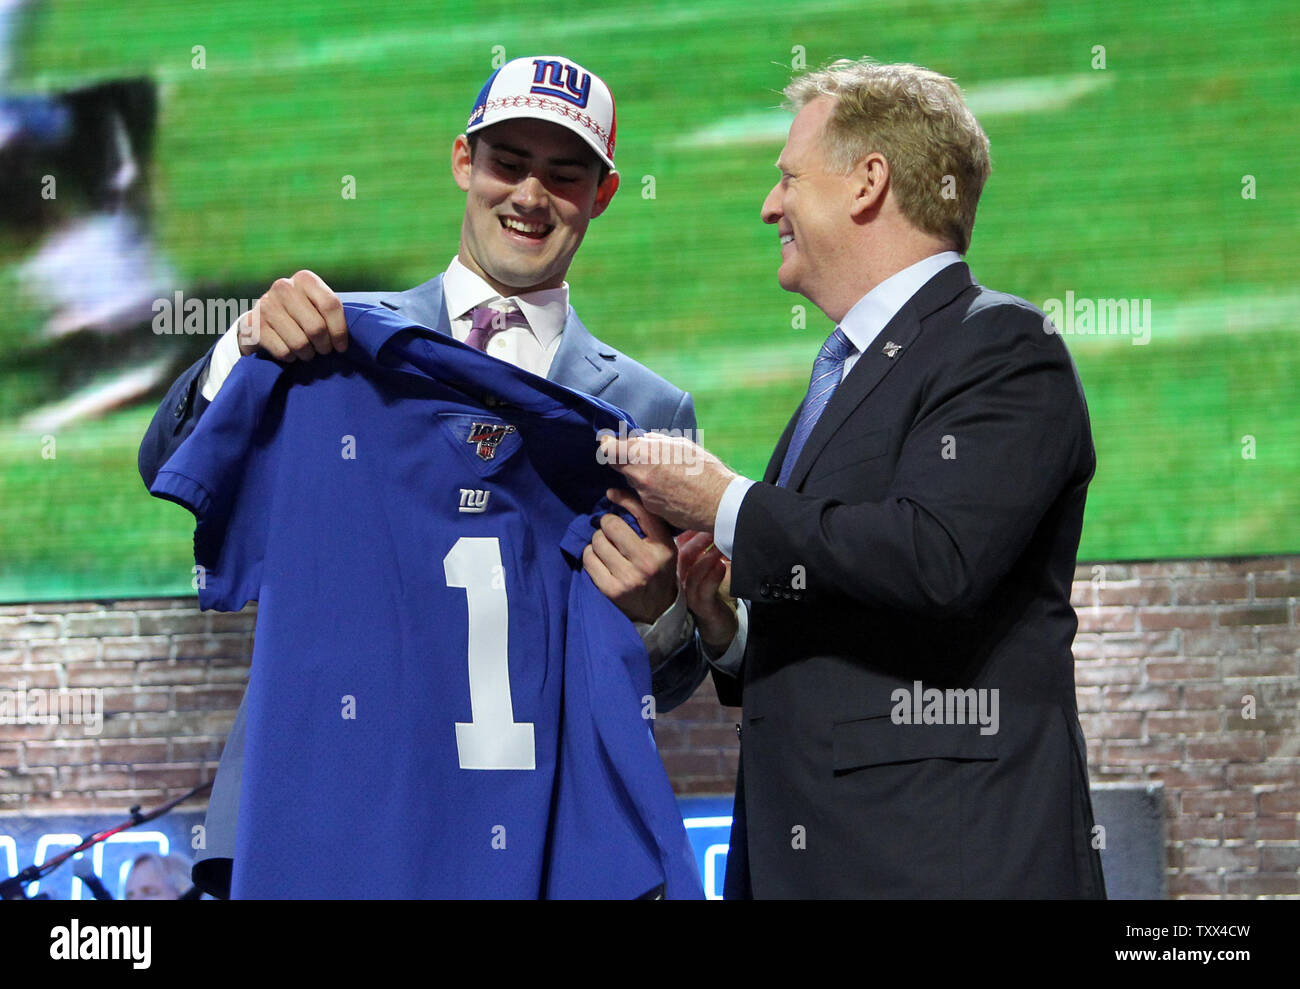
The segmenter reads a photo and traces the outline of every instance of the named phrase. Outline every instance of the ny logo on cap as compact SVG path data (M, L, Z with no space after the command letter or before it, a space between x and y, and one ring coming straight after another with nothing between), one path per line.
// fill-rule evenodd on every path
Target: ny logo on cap
M552 60L534 59L533 63L535 67L534 84L528 92L554 96L572 103L581 108L586 108L590 93L591 77L589 73L580 73L576 66ZM549 85L543 85L549 69Z
M472 422L466 443L476 444L476 453L482 460L486 461L494 459L497 449L505 437L517 431L515 426L501 423L490 423Z

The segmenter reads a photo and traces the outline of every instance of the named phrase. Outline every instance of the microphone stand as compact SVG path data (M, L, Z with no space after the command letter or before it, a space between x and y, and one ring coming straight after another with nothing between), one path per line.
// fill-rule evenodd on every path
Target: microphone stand
M141 813L139 805L130 808L128 820L116 826L89 836L79 846L65 851L44 863L27 867L14 876L0 881L0 899L28 899L25 890L26 884L37 881L51 873L71 857L116 834L148 822L162 816L186 800L210 790L213 784L209 781L194 788L187 793L146 813Z

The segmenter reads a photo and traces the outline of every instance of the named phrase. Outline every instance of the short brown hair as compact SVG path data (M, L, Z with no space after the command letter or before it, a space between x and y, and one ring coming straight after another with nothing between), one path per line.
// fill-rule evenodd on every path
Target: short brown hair
M964 102L958 85L946 76L912 64L881 65L869 59L854 60L842 59L792 80L783 92L795 112L822 95L836 100L821 137L830 165L847 173L867 154L878 151L890 164L891 184L903 214L920 230L946 238L964 255L970 244L979 196L991 170L988 138Z

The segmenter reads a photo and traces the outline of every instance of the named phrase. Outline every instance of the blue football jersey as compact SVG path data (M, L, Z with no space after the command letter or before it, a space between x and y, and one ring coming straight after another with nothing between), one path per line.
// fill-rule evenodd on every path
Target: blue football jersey
M652 700L646 651L631 622L592 584L579 559L620 475L598 462L596 433L628 419L622 411L472 349L381 307L347 303L350 349L283 366L262 355L241 359L192 433L158 474L151 491L194 511L200 606L231 611L258 600L232 888L234 898L702 897L698 870L651 731Z

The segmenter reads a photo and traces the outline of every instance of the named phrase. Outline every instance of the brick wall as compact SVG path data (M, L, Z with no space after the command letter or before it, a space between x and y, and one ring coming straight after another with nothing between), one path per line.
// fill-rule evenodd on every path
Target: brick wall
M1073 597L1081 624L1075 643L1077 693L1093 781L1162 781L1166 795L1168 895L1300 895L1300 631L1297 627L1297 599L1300 595L1300 557L1276 557L1235 561L1221 560L1082 566L1077 573Z
M103 723L99 734L88 734L80 724L0 724L0 813L50 814L86 811L120 815L133 804L154 805L182 794L212 776L247 679L255 609L236 614L200 613L192 599L151 599L0 606L0 691L27 688L97 688L102 691Z
M1075 645L1078 695L1093 781L1161 781L1166 805L1169 896L1300 896L1300 630L1297 626L1300 556L1079 566L1073 591L1081 626ZM189 598L0 606L0 687L97 687L103 689L104 725L98 736L69 725L0 725L0 813L38 814L89 811L119 814L133 803L160 804L212 776L247 675L255 608L236 615L200 613ZM729 793L735 776L738 710L720 708L707 682L690 702L658 719L660 748L679 794Z

